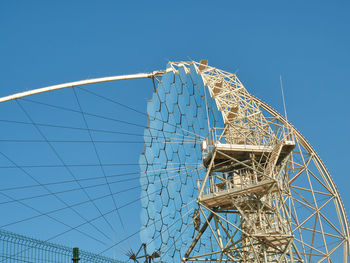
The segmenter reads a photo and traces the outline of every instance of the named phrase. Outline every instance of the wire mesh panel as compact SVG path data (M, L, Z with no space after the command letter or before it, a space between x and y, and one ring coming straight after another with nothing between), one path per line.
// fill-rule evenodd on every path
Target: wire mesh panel
M20 235L7 231L0 230L0 262L11 262L15 263L20 262L26 262L31 263L35 262L58 263L65 263L72 262L73 248L59 245ZM84 251L80 251L79 256L79 262L85 263L121 263L122 261L115 260L110 258Z

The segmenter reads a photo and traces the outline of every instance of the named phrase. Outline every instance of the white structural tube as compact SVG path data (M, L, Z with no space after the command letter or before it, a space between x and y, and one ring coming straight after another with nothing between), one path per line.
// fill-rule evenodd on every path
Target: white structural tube
M141 73L128 75L124 75L107 77L90 79L60 84L41 88L23 92L18 93L0 98L0 103L32 95L45 92L61 89L72 87L85 85L90 84L104 82L116 81L121 80L135 79L148 78L154 78L154 77L163 75L163 74L167 72L163 70L159 71L155 71L151 73Z

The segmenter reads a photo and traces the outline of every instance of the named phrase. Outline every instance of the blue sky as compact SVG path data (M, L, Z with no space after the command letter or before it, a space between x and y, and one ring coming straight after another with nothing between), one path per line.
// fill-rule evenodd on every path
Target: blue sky
M350 196L347 190L350 181L347 166L349 154L349 114L350 32L350 1L156 1L4 1L0 1L0 96L60 83L89 78L151 71L165 68L167 61L208 59L210 65L236 73L248 90L281 112L283 111L279 79L282 74L286 99L288 118L312 144L330 171L342 197L347 213L350 214ZM124 85L123 96L138 109L146 111L146 98L152 97L153 87L144 81ZM139 102L128 97L137 85Z

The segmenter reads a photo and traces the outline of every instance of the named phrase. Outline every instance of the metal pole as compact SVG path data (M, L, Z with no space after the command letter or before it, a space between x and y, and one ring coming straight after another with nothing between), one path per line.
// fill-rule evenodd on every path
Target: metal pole
M79 249L78 247L74 247L73 250L73 257L72 259L73 263L78 263L80 259L79 256Z

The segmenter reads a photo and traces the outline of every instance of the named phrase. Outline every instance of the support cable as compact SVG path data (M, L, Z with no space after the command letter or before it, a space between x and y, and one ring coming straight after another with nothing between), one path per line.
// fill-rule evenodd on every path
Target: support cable
M46 213L44 213L37 209L27 204L20 201L19 202L20 204L32 210L41 215L44 215L57 222L71 229L71 230L75 230L84 235L104 245L106 245L106 243L84 232L75 228L74 228L60 220L51 216ZM1 194L5 196L7 198L12 199L12 197L6 194L2 193L0 193ZM87 222L84 223L88 223L88 220Z
M177 238L171 245L164 253L160 253L163 255L160 258L161 260L164 256L165 255L166 255L171 248L177 243L181 236L188 232L187 231L187 229L194 223L189 223L182 233L180 233L180 234Z
M147 127L143 125L131 122L113 118L100 115L86 112L83 112L85 116L89 116L106 120L121 123L127 125L138 127L140 128L154 130L159 132L160 131L167 133L173 134L173 132L166 131L155 129L156 128ZM43 105L49 107L60 109L66 111L78 113L82 113L80 111L65 107L46 103L33 100L29 99L21 99L24 101L30 102L36 104ZM196 136L190 135L186 135L184 134L181 136L196 139L200 139L204 138L204 137L194 134ZM187 131L189 133L193 133L188 131ZM163 122L165 121L160 120ZM173 126L176 127L178 126Z
M99 253L99 255L100 255L111 249L116 246L123 242L129 238L139 233L144 230L144 228L142 229L141 227L141 229L128 236L127 239L124 239L107 248ZM162 220L172 214L172 212L169 213L161 218L160 218L157 220L156 220L151 224L146 227L148 227L154 225L158 222ZM186 206L189 204L186 204L182 206L181 209ZM189 203L192 203L193 199L192 201ZM186 214L188 213L187 211ZM185 216L184 214L183 216Z
M82 115L83 120L88 132L89 136L90 139L94 149L95 154L99 164L101 164L99 166L104 177L106 183L108 187L109 193L111 194L111 198L116 209L117 215L120 222L125 235L126 231L125 226L123 222L118 209L117 208L117 204L115 198L115 197L112 193L111 187L107 177L106 178L106 173L104 167L102 164L101 158L98 152L98 150L94 141L90 129L89 131L89 126L86 119L81 105L79 99L77 95L74 86L72 89L75 97L76 99L77 104ZM115 234L117 235L116 231ZM131 246L130 243L129 246Z
M18 167L21 171L33 180L47 191L48 191L50 195L52 195L60 202L67 207L68 207L83 220L87 221L87 219L83 216L76 210L69 206L70 205L66 202L56 194L50 190L47 186L41 184L38 180L25 170L23 168L19 167ZM94 225L91 225L92 227L108 239L110 239L107 235ZM17 164L6 155L2 152L0 152L0 154L4 157L9 161L15 165ZM10 199L14 201L16 199L14 199L8 195L4 194L5 193L0 192L1 194ZM26 206L28 206L20 200L16 202ZM40 210L37 210L33 208L35 212ZM60 222L62 221L57 221Z
M91 219L87 222L85 222L75 226L70 229L55 235L44 241L46 241L46 242L56 238L65 234L73 230L75 230L79 231L78 228L83 226L102 217L112 213L116 210L114 209L111 210L106 212L101 216L98 216ZM149 196L154 194L161 190L161 188L151 193L147 193L147 194L138 198L119 207L117 208L119 209L123 208L147 197L148 199L149 197ZM11 256L15 256L28 250L29 249L25 249ZM122 242L117 243L112 246L114 247L120 244ZM134 234L126 238L129 238L133 236L138 233L134 233ZM169 185L175 184L177 182L174 182ZM104 252L102 252L98 254L102 254ZM124 241L127 239L122 240ZM34 209L36 208L31 208Z
M14 222L12 222L8 224L0 226L0 228L8 227L9 226L20 223L30 220L49 214L61 211L67 209L71 207L75 207L92 202L90 200L86 200L81 202L70 205L66 207L61 208L52 210L45 213L27 218ZM147 186L147 184L142 184L144 185L139 185L125 189L115 192L111 193L113 194L107 194L91 200L95 201L100 200L111 196L112 195L120 194L129 191L137 189L141 187ZM169 178L163 178L159 180L154 182L155 183L161 182L166 180L171 179L178 177L182 175L181 173L177 174L178 175L167 177ZM10 197L13 201L17 201L14 198ZM171 185L176 183L178 182L174 182L170 184L168 185ZM191 178L194 175L190 175ZM21 203L20 199L18 202ZM138 200L140 199L136 199L136 201ZM148 197L148 196L149 195L145 196Z
M103 96L94 92L86 90L87 89L81 88L80 89L86 92L96 96L105 100L113 103L130 110L152 119L159 121L176 128L180 128L181 130L192 134L196 137L204 139L202 138L205 138L195 133L182 128L183 127L178 127L178 125L175 125L165 121L156 117L143 112L136 109L132 107L126 105L117 101Z
M53 143L91 143L91 141L81 140L47 140L49 141L41 140L21 139L0 139L0 144L1 142L18 143L44 143L48 142ZM111 140L112 141L102 140L94 140L94 143L105 144L109 143L112 144L142 144L145 142L143 141L127 141L123 140L119 141ZM165 143L188 143L192 144L197 141L193 140L187 140L185 141L172 141L174 142L165 141ZM162 142L153 142L156 143L164 143Z
M154 136L145 134L141 134L126 132L116 131L112 130L96 129L89 129L90 131L103 133L118 134L132 136L137 136L151 138L156 138ZM80 130L86 131L87 129L86 128L70 126L58 125L49 124L45 123L36 123L37 126L66 129L79 130ZM32 123L30 122L18 121L12 120L0 119L0 122L13 123L27 125L32 125ZM167 137L157 136L157 138L158 138L167 139L181 139L179 138ZM176 136L185 137L185 135L178 134L174 132L168 132Z
M82 188L82 186L70 169L65 165L65 163L54 147L53 147L51 143L47 142L49 146L56 156L60 161L68 172L73 178L89 199L91 199L90 195L88 194L86 190ZM29 120L31 121L36 129L42 137L46 140L47 140L47 138L39 128L35 124L35 123L29 114L17 99L16 101ZM91 225L92 227L109 239L112 239L109 237L103 232L100 229L93 225ZM79 212L72 208L72 211L76 214L81 218L86 221L86 218L79 213ZM68 204L61 198L56 195L54 195L57 199L65 205L68 206ZM107 219L104 217L105 222L109 225L112 230L112 231L116 231L114 229ZM102 214L99 208L98 208L94 202L92 202L97 210L98 210L100 214ZM30 175L30 177L38 183L40 184L40 182ZM51 193L51 190L49 189L45 186L43 186L45 189ZM25 171L24 170L23 167L21 170ZM30 174L28 173L26 172L26 174Z
M118 174L110 175L106 176L109 178L120 177L132 175L146 174L161 172L165 171L165 172L169 173L178 172L179 168L180 167L176 167L174 168L164 169L150 170L146 172L134 172ZM75 182L75 180L66 180L62 181L59 181L47 183L29 185L12 187L4 188L0 189L0 191L6 191L22 189L40 187L43 185L53 185L71 183ZM77 178L78 181L87 181L103 179L105 177L101 176L96 176L98 177L81 178ZM198 165L191 165L193 166L188 166L191 167L201 167ZM143 178L148 176L140 176L142 177L137 177L139 178ZM180 169L184 169L182 166Z
M97 167L100 165L98 164L93 163L91 164L70 164L60 165L56 164L48 165L14 165L0 166L0 169L5 168L19 168L17 167L26 168L51 168L70 167ZM142 165L146 166L148 164L130 163L108 163L104 164L101 165L105 166L142 166ZM169 165L169 163L153 163L153 165L165 165L165 164ZM171 165L180 165L183 163L171 163ZM188 163L192 165L198 164L200 163Z

